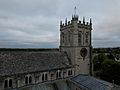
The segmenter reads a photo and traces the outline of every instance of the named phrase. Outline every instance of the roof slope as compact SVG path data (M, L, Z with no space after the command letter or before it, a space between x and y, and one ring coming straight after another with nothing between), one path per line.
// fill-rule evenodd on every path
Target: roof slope
M95 78L90 76L84 75L79 75L77 76L72 78L71 80L76 83L80 86L85 88L85 90L110 90L114 87L113 86L111 83L101 80Z
M23 73L33 72L40 71L50 70L52 69L63 68L67 66L68 65L69 65L68 59L65 53L64 52L54 51L50 52L52 51L43 52L45 51L40 52L42 51L36 51L38 52L32 51L26 51L28 52L24 51L0 51L0 76L11 75Z

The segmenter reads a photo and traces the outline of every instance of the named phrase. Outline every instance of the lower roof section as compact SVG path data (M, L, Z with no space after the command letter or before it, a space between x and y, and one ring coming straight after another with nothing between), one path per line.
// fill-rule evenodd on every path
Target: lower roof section
M120 87L116 85L114 85L108 82L101 80L95 78L90 76L84 75L79 75L77 76L64 79L55 80L47 82L36 84L25 86L19 88L11 89L12 90L120 90Z
M70 90L66 82L66 80L56 80L58 81L54 81L43 83L39 83L41 84L27 86L19 88L13 89L11 90Z
M80 75L76 76L72 78L71 79L71 80L76 86L81 87L86 90L120 90L120 87L116 85L113 85L113 84L106 81L95 78L87 75Z

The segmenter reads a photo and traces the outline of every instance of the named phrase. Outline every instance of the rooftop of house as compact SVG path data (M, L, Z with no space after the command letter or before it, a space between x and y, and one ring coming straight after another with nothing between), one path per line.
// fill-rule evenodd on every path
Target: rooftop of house
M21 50L13 49L2 49L4 50L0 50L0 76L6 76L18 74L29 73L42 71L46 71L56 69L60 69L64 68L71 67L69 58L67 56L65 52L60 51L56 49L57 50L52 49L48 50L41 49L43 50L33 49L29 50L31 49L26 50L28 49L22 49L24 50L20 49Z

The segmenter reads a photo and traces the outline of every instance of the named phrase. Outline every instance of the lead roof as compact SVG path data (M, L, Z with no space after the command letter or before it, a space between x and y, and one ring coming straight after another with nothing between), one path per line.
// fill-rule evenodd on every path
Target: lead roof
M113 88L112 84L106 81L98 79L95 78L87 75L79 75L74 77L71 79L71 80L76 83L77 83L78 86L86 88L84 89L86 90L111 90L111 88Z

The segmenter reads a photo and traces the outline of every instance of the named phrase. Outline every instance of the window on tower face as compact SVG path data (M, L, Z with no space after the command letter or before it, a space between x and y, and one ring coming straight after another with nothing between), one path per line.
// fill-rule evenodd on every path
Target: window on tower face
M81 45L82 43L81 39L82 41L81 37L82 38L81 32L78 32L78 45Z
M89 35L87 31L85 35L85 41L87 45L88 43L89 38L88 35Z
M68 42L70 43L71 42L70 37L70 30L68 33Z
M64 44L64 33L62 31L62 41Z

